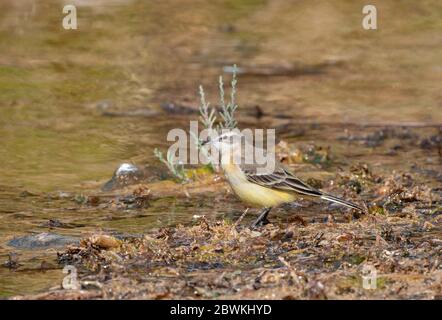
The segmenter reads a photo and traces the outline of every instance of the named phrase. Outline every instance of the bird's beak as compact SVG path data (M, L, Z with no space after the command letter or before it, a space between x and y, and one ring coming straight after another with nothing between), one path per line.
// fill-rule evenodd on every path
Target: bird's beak
M210 137L209 137L200 144L203 146L204 146L210 143L211 139L210 141Z

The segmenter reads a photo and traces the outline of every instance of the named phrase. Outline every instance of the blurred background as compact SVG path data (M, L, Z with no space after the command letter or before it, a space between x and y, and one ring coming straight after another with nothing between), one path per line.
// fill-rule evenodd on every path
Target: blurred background
M16 247L11 246L11 239L50 231L66 237L79 237L98 230L126 233L144 233L147 229L190 220L194 214L230 215L236 219L245 207L233 201L225 201L224 194L184 199L159 199L143 209L127 210L89 205L86 194L97 193L121 162L158 166L167 171L153 154L155 146L165 151L169 144L166 140L168 130L174 128L188 129L190 121L198 118L198 87L201 83L212 106L218 102L218 76L223 74L226 85L230 80L232 64L238 65L238 118L240 127L278 128L293 144L315 143L332 153L334 161L328 169L311 163L299 164L298 171L309 171L324 181L361 160L375 166L377 172L408 171L425 166L422 172L440 173L440 146L438 159L436 144L442 117L442 2L438 0L369 0L272 0L156 1L124 0L0 0L0 261L5 268L0 268L0 296L37 292L59 284L64 275L56 264L55 250L50 246L35 248L35 242L20 238ZM78 30L66 30L62 28L63 8L68 3L77 7ZM362 9L367 3L377 7L377 30L364 30ZM381 129L388 127L423 127L420 133L406 131L397 133ZM390 133L394 139L384 144L385 137ZM423 175L423 179L436 183L434 179ZM9 266L21 265L19 272ZM307 215L317 212L314 206Z

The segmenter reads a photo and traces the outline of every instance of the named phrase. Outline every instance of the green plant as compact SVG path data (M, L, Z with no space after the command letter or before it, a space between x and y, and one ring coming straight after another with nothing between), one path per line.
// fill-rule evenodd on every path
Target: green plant
M212 130L213 130L213 126L216 120L216 114L215 116L216 111L214 108L210 108L210 103L206 102L204 90L202 86L202 85L199 86L200 104L199 109L200 115L199 119L202 124L203 124L205 129Z
M154 155L162 162L167 166L169 170L175 177L181 181L186 181L187 177L185 173L183 164L174 162L173 158L173 154L172 154L169 149L166 155L166 159L164 159L162 152L155 148L154 151Z
M210 103L206 101L204 89L202 85L199 86L200 105L199 108L199 120L209 134L218 133L223 129L235 129L237 126L237 122L235 119L234 114L238 106L236 102L237 68L235 64L232 69L232 77L231 84L230 101L226 103L225 98L224 85L222 76L219 77L219 84L220 106L219 110L210 106ZM171 173L177 178L182 181L187 181L188 179L185 173L183 165L175 163L173 159L173 155L168 152L165 160L162 154L158 149L154 149L154 154L158 159L166 165ZM201 139L192 132L190 132L191 137L199 150L206 158L210 159L210 157L207 149L203 148ZM208 164L213 171L215 169L215 165L212 163ZM217 113L222 121L217 124Z
M235 64L232 69L232 73L230 101L226 104L225 99L224 85L222 76L219 77L219 99L220 109L218 114L223 121L217 125L215 130L214 125L217 119L215 108L210 108L210 103L206 102L204 89L201 84L199 88L200 102L199 110L200 114L199 120L208 131L209 133L218 133L223 129L233 129L237 127L237 122L234 117L234 114L238 106L235 99L236 91L237 79L236 75L237 71L237 67ZM202 148L202 140L192 134L192 136L198 148L204 155L206 157L210 159L207 149ZM210 166L213 170L216 166L210 162Z
M220 104L221 110L219 113L224 122L220 124L220 127L226 129L235 129L237 126L237 122L234 117L234 114L238 106L235 99L236 91L237 80L236 76L237 68L235 64L233 67L233 71L231 83L231 89L230 100L226 105L224 97L225 96L224 91L224 85L222 76L219 77L219 82Z

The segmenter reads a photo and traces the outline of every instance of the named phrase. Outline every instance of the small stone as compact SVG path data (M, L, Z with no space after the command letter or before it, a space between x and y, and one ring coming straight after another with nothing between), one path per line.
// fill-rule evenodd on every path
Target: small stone
M106 250L109 249L116 248L120 246L120 241L118 240L114 237L107 235L94 235L89 239L91 243L92 244Z
M102 190L105 191L110 191L127 186L133 184L139 183L144 177L144 173L141 169L134 165L129 163L123 163L118 167L114 173L113 177L107 182L103 185Z
M79 241L75 238L61 235L53 233L49 233L43 232L45 233L40 233L35 235L31 235L15 238L9 241L7 245L17 248L27 249L42 248L47 248L62 247L69 244L77 243Z

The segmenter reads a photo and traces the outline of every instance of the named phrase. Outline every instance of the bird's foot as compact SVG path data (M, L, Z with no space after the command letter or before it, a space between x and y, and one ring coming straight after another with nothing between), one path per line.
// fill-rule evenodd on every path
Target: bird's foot
M270 221L266 218L264 218L262 219L259 218L253 222L250 227L252 228L250 229L255 229L261 227L270 223Z

